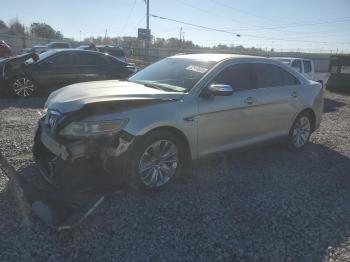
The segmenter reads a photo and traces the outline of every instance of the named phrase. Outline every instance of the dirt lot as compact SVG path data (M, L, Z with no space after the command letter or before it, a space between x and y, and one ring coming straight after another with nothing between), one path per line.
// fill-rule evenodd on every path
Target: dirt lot
M301 152L290 152L280 145L270 146L238 153L224 154L200 161L193 168L193 172L185 180L181 180L162 193L147 195L137 195L126 191L112 195L77 230L57 232L49 228L35 217L24 212L22 204L18 202L7 186L8 180L0 174L0 261L277 261L350 261L350 96L326 93L325 111L320 129L313 134L310 144ZM35 98L26 100L0 99L0 149L15 167L26 174L37 171L31 159L32 130L38 118L45 99Z

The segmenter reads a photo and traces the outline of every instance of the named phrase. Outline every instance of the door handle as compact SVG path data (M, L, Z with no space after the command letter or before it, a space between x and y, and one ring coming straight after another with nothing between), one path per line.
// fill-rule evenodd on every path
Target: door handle
M297 97L297 92L295 91L293 91L291 95L294 99L295 98Z
M247 97L244 101L246 104L250 105L257 101L255 98L251 97Z

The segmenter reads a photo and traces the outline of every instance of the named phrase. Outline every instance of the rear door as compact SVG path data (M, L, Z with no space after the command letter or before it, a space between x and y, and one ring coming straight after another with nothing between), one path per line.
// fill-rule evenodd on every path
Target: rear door
M74 55L76 56L75 65L77 73L77 82L83 82L101 80L107 79L109 63L105 55L99 53L89 52L78 52Z
M252 65L254 86L260 90L260 107L261 111L260 114L262 125L260 129L266 137L271 137L271 138L283 135L288 134L291 123L298 110L297 104L298 100L300 84L299 80L286 70L276 65L265 63L254 63Z

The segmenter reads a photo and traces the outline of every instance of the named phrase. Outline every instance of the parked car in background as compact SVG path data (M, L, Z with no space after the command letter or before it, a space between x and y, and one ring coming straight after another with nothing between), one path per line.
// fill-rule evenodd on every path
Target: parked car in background
M310 59L301 58L285 57L272 57L272 59L274 59L278 60L287 65L291 67L306 77L307 79L315 81L321 83L322 85L326 84L328 79L329 75L328 73L323 73L315 72L314 62Z
M7 44L6 43L4 40L0 40L0 58L6 57L4 58L12 56L12 51L11 47Z
M1 76L2 86L11 94L21 97L28 97L39 92L49 92L60 87L74 83L110 79L122 79L127 77L134 73L135 68L109 55L98 52L73 49L53 49L39 55L32 53L5 60L0 63L0 72L3 72Z
M110 55L115 57L124 62L126 62L126 57L125 53L123 49L119 47L110 45L98 45L96 46L99 52L106 53ZM89 49L89 45L83 45L77 48L87 50Z
M330 58L330 62L329 69L330 75L329 79L327 83L327 89L334 91L350 92L350 55L332 55Z
M48 49L49 48L45 45L35 45L35 47L34 45L30 51L29 49L29 53L33 52L39 54L40 54L47 51Z
M46 45L48 49L60 49L71 48L71 47L70 43L64 42L51 42Z
M312 132L319 127L323 108L323 89L319 83L311 82L288 66L272 59L228 54L192 54L174 56L157 62L136 73L126 81L104 81L76 84L58 90L50 95L45 105L47 113L39 122L39 127L35 136L34 157L43 171L43 176L51 183L59 187L61 180L48 167L54 167L56 158L67 165L88 162L100 163L111 174L123 174L126 180L133 188L156 191L165 187L179 174L187 161L207 155L276 139L285 139L292 149L301 149L306 145ZM79 180L82 185L88 180L81 176Z

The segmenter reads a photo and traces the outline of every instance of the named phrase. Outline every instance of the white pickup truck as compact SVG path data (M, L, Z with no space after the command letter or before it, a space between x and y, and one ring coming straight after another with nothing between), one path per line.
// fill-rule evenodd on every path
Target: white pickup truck
M329 73L327 73L315 72L314 62L310 59L301 58L285 57L272 57L272 59L275 59L280 61L291 67L297 71L298 72L302 74L307 78L311 80L316 81L322 84L326 84L329 77Z

